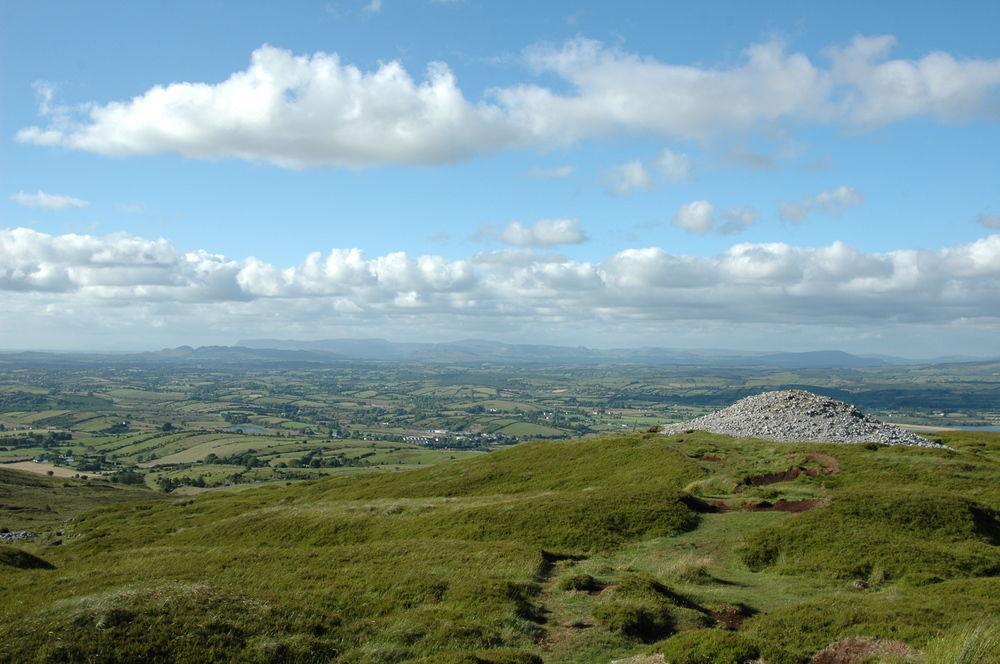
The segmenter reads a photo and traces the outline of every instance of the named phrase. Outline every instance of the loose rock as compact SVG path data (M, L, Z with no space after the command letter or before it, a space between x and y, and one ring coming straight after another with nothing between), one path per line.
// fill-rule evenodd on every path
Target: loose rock
M745 398L726 408L690 421L666 426L661 430L665 434L675 434L694 429L744 438L756 438L780 442L873 443L937 448L942 446L921 436L897 426L885 423L866 415L853 405L802 390L785 390L768 392Z
M0 542L29 541L35 539L35 534L29 531L13 531L9 532L0 533Z

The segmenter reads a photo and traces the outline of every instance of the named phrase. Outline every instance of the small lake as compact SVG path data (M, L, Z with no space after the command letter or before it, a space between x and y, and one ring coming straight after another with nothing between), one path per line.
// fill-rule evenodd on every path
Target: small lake
M980 432L1000 432L1000 425L969 426L955 425L918 425L896 424L904 428L910 428L917 433L924 431L931 432L935 431L952 430Z
M984 426L956 426L942 427L944 428L957 430L987 432L1000 432L1000 425L988 425Z
M224 431L234 432L248 434L262 434L266 432L258 427L250 425L234 425L223 428Z

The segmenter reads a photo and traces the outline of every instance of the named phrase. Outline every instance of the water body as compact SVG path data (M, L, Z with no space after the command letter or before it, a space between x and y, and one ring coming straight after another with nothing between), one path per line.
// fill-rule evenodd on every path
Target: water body
M1000 432L1000 425L987 425L985 426L960 426L942 427L946 429L950 429L967 431L992 432Z
M1000 425L969 426L953 425L922 425L898 424L897 426L910 429L917 432L926 431L926 432L954 430L980 432L1000 432Z
M234 425L223 428L226 431L248 434L262 434L266 432L259 427L248 425Z

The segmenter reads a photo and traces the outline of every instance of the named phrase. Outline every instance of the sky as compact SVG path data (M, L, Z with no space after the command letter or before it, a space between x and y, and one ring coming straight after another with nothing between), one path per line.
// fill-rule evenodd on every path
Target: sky
M142 350L181 345L231 344L242 338L377 337L400 341L475 338L568 345L775 350L833 349L912 356L1000 355L1000 15L998 2L854 3L746 2L487 2L483 0L335 0L327 2L0 2L0 308L0 349Z

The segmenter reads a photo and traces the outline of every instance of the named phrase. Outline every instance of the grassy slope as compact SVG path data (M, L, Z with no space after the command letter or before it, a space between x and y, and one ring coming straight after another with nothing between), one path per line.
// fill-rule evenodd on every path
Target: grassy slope
M158 494L139 488L125 487L97 479L84 480L65 478L55 478L7 469L0 465L0 527L12 530L27 530L41 534L47 534L68 520L86 511L109 504L160 498Z
M1000 435L949 434L956 451L784 445L693 434L673 438L645 435L523 445L494 454L403 473L337 478L292 486L207 494L194 499L121 503L86 513L65 526L64 546L30 549L57 569L16 569L0 575L0 661L167 661L326 661L336 655L348 662L443 661L599 661L656 648L708 653L722 662L761 652L770 662L801 661L831 641L855 634L901 638L917 647L1000 607L995 511L1000 507ZM739 510L700 514L708 499L738 506L778 498L817 500L819 507L801 514ZM775 485L744 487L746 477L802 466L813 472ZM718 629L718 617L725 610L749 615L738 636ZM54 483L29 499L37 502L66 490ZM575 591L569 577L590 577L595 585Z

